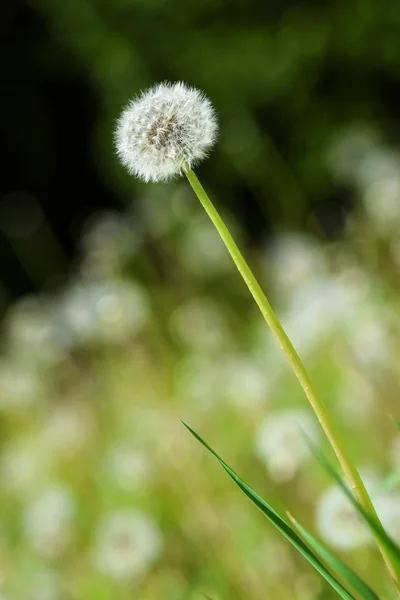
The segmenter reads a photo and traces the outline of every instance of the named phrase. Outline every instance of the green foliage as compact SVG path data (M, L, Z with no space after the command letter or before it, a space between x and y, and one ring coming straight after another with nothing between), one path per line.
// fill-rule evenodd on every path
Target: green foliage
M331 570L347 583L350 589L354 588L364 600L377 600L377 596L365 582L331 553L296 522L296 527L309 545L314 548L316 554L298 537L293 529L276 513L274 509L243 481L199 435L185 423L183 423L188 430L218 461L223 468L238 486L251 500L277 530L291 543L335 590L341 597L347 600L354 598L348 590L344 588L338 579L332 575L320 561L318 555L327 562Z
M313 454L328 474L337 484L341 488L343 492L360 515L365 521L370 530L377 536L380 542L386 549L393 559L395 565L397 565L400 569L400 548L385 530L368 514L364 510L357 501L354 495L324 454L310 442L310 446Z
M288 515L290 520L302 538L322 561L328 565L337 575L340 581L346 582L348 586L362 598L366 600L379 600L377 595L366 582L361 579L354 571L345 564L325 546L313 536L297 521L290 515Z
M44 17L50 37L37 59L48 76L68 77L71 70L83 80L93 98L95 120L92 141L92 154L103 182L125 198L128 178L118 166L110 141L112 125L123 104L141 89L159 80L181 80L204 89L216 105L221 119L221 139L212 163L201 167L208 183L216 187L227 204L236 203L240 212L240 199L232 196L232 189L247 188L253 197L245 199L256 209L258 205L271 222L303 225L311 208L320 205L336 210L331 200L330 180L325 163L327 146L341 128L355 121L389 128L397 113L397 103L391 106L390 91L398 79L399 61L397 46L399 29L397 1L389 0L382 12L380 5L369 0L341 0L324 7L299 1L234 3L145 0L132 2L125 0L107 3L103 0L58 2L51 0L29 0L32 7ZM129 180L130 190L137 184ZM388 102L381 102L384 93Z

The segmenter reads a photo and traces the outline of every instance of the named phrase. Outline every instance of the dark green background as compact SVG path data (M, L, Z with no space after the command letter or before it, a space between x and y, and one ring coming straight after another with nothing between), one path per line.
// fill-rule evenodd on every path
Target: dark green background
M329 3L292 1L142 0L18 0L2 8L3 92L1 96L2 134L6 146L2 194L24 189L36 196L68 256L73 257L76 240L87 215L99 207L123 205L137 198L142 185L126 175L116 160L112 146L113 123L127 100L143 88L163 80L182 80L205 91L217 107L222 135L213 156L198 169L202 180L240 217L256 244L270 230L286 228L310 229L331 237L339 232L345 212L354 201L352 192L334 182L326 166L326 151L337 131L355 124L374 124L389 142L400 142L399 110L400 102L400 4L397 0L382 2L374 0L338 0ZM0 252L3 272L13 274L9 285L15 294L30 286L2 237Z

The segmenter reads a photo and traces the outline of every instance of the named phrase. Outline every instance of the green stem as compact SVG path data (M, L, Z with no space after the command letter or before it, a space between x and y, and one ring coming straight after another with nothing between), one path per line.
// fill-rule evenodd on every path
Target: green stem
M291 366L293 371L300 383L337 457L345 475L359 503L370 516L374 518L377 524L382 527L376 512L358 472L355 466L346 453L324 404L315 391L305 367L274 312L269 302L222 219L193 171L188 169L185 174L191 186L217 230L259 308ZM376 540L384 560L397 587L400 591L400 576L390 558L377 536Z

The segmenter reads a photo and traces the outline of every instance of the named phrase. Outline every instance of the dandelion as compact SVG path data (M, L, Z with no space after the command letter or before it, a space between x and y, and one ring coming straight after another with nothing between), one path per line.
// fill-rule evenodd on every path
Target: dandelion
M354 288L352 281L347 281L338 277L316 277L305 284L294 293L282 319L286 329L290 334L296 345L306 352L314 349L316 345L326 339L335 326L344 326L351 321L356 312L358 297L358 290Z
M323 493L318 502L316 513L316 525L321 535L327 543L336 548L342 550L352 550L368 543L370 536L369 532L365 525L361 520L356 510L340 488L336 486L332 486Z
M376 147L379 142L379 136L375 130L366 126L356 126L339 132L331 142L327 158L327 165L334 176L339 180L345 182L354 182L355 178L355 174L359 171L361 165L367 155Z
M137 449L128 445L120 445L111 449L105 460L105 469L110 481L125 490L130 491L143 490L151 475L152 467L150 460L144 453Z
M42 424L40 438L45 448L54 457L58 459L67 459L75 456L92 441L95 427L93 416L87 407L82 404L75 402L69 404L65 403L52 407L51 411L46 419Z
M348 331L348 340L351 348L358 361L367 368L374 368L376 374L384 372L391 363L394 354L393 343L390 332L390 313L385 313L382 307L379 318L376 312L376 308L372 305L368 310L355 315L355 317L350 324Z
M74 338L79 342L95 343L100 342L120 343L126 340L129 336L137 333L144 325L148 318L149 310L147 296L139 284L133 282L109 280L105 281L74 285L66 291L63 302L63 312L66 324L69 328Z
M49 298L29 296L21 299L7 311L4 322L5 336L11 353L32 363L55 364L62 362L67 357L69 350L69 336L60 319L57 303ZM31 352L34 347L36 352Z
M375 399L372 387L365 378L360 375L355 369L347 368L343 374L343 381L338 392L338 406L344 418L355 428L363 427L371 417L373 412Z
M0 457L0 475L4 484L6 491L24 497L33 490L37 489L46 477L53 463L53 458L49 452L44 452L42 446L38 441L37 437L33 436L15 440L6 444Z
M317 506L316 517L317 526L323 538L332 546L341 550L350 550L369 544L372 539L371 534L355 508L340 488L334 485L327 489L320 498ZM395 492L377 492L377 478L370 474L363 479L367 488L371 493L379 518L394 539L400 540L400 494Z
M206 412L215 406L215 401L223 396L223 390L221 372L215 360L205 356L196 354L184 358L178 362L176 370L176 384L178 397L186 404L188 402L192 408Z
M324 275L326 271L325 258L316 240L310 237L297 233L287 233L278 237L268 244L263 255L263 262L262 266L265 271L265 276L266 280L272 276L273 282L285 296L290 293L300 288L306 283Z
M397 170L390 178L381 179L371 182L365 190L363 197L363 202L367 213L373 226L377 228L383 235L395 233L398 228L400 213L400 178Z
M184 174L225 245L244 281L291 366L309 401L361 505L378 525L378 517L356 468L338 439L337 433L324 404L315 391L306 369L270 304L260 285L239 249L226 225L192 169L210 150L216 138L217 128L215 113L210 103L201 93L182 84L169 84L165 83L154 87L140 97L133 100L123 112L118 122L115 138L117 152L122 163L128 168L129 172L146 181L165 181L176 175ZM400 575L391 558L376 536L383 558L400 590Z
M278 412L267 417L262 423L257 432L255 442L256 453L266 466L272 478L278 481L287 481L293 477L309 455L308 447L304 435L313 440L318 440L318 431L315 421L308 412L300 409L293 409Z
M389 531L391 536L396 542L400 542L400 493L392 491L382 495L376 499L375 504L378 514L384 527Z
M42 390L42 386L38 374L34 370L24 363L20 363L9 358L0 358L0 409L12 412L19 409L24 409L31 406L40 396Z
M226 386L224 390L226 399L236 407L246 409L259 407L264 403L268 402L269 396L269 382L264 370L257 363L250 361L246 356L235 355L228 356L221 362L221 374Z
M161 534L153 521L141 512L134 510L123 510L110 513L104 517L97 533L97 539L93 551L92 557L95 567L99 572L116 580L122 581L131 580L144 574L160 553L162 544Z
M193 167L205 157L215 142L217 131L217 123L214 110L209 100L198 90L179 82L158 84L131 101L122 113L118 121L115 136L115 142L117 153L122 163L130 173L146 181L165 181Z
M171 314L170 327L173 334L177 339L184 343L187 347L199 352L216 351L226 348L231 342L231 338L228 325L223 314L216 305L210 299L200 298L194 298L182 305Z
M356 172L356 182L361 190L367 189L372 184L378 181L397 180L400 166L400 151L389 148L377 146L365 155Z
M51 485L41 491L37 497L26 508L24 514L23 523L25 534L28 539L35 550L46 558L51 559L60 555L67 547L71 539L71 526L73 518L75 506L73 495L69 490L57 485Z

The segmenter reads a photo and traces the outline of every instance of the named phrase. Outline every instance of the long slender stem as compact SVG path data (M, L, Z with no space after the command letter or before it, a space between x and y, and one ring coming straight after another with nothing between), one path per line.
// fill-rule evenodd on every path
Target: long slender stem
M217 230L260 310L284 353L303 389L338 459L346 478L350 484L359 503L370 516L381 526L379 519L359 474L356 468L343 447L338 434L324 404L315 391L304 365L274 312L269 302L222 219L193 171L187 170L186 175L191 186ZM387 552L377 537L377 544L385 562L398 590L400 591L400 575Z

